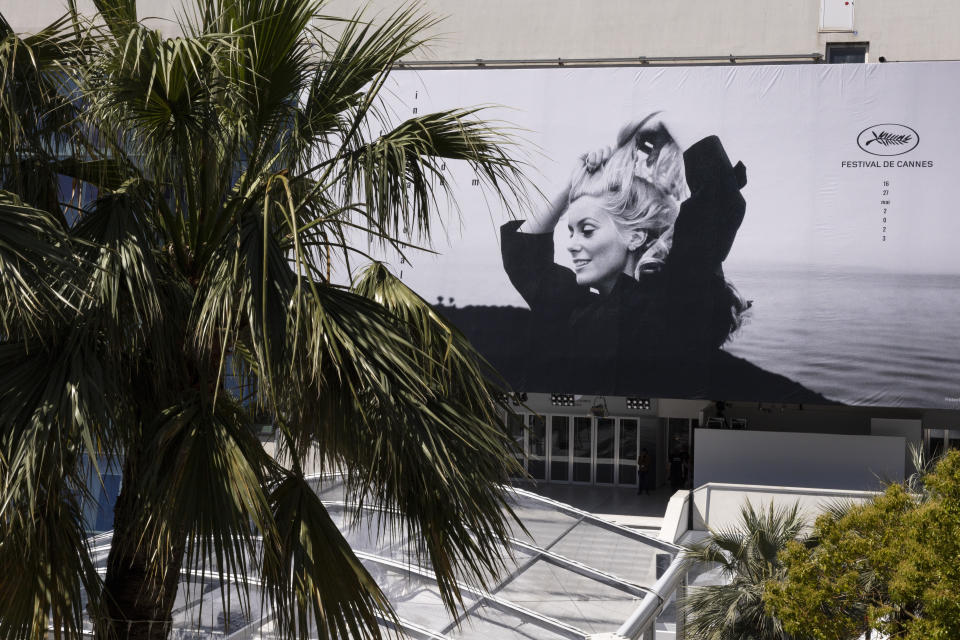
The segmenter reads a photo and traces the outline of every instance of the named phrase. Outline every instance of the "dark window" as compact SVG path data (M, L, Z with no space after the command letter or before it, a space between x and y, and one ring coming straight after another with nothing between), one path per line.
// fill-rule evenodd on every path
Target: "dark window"
M546 456L546 417L538 415L528 415L528 422L530 430L528 434L529 455L536 456Z
M551 474L550 479L554 481L568 481L569 477L570 447L569 429L570 423L570 416L552 416L551 453Z
M865 63L867 59L867 54L869 47L869 43L828 43L826 46L826 63Z

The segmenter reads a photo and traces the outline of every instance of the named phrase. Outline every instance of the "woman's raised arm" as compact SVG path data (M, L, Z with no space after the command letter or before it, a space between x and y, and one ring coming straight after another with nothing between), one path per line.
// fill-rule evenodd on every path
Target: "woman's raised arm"
M545 210L535 214L524 222L519 231L523 233L537 234L552 233L568 207L571 188L573 181L573 176L582 176L583 168L588 173L593 173L603 166L613 152L608 146L585 154L580 157L580 163L574 171L569 184L553 199Z
M569 184L565 189L552 200L546 210L536 213L526 220L518 230L523 233L538 234L552 233L567 207L569 198L570 189Z

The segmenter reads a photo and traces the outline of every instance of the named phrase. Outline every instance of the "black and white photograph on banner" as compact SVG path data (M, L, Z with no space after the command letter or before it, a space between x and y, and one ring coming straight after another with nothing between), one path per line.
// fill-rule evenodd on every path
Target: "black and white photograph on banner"
M536 195L517 218L486 198L468 168L451 163L447 171L461 208L431 251L383 257L406 282L466 334L513 388L524 391L927 408L960 407L960 209L953 185L960 174L960 63L899 65L809 65L734 67L430 70L397 72L393 88L397 117L463 104L491 105L483 113L515 126Z

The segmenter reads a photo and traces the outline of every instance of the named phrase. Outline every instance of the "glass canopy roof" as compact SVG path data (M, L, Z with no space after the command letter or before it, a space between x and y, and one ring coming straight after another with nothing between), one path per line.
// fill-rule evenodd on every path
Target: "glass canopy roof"
M310 480L349 543L390 600L401 621L401 629L393 629L385 618L381 624L395 636L397 631L410 638L437 639L587 639L595 634L616 632L632 614L670 564L675 561L680 548L644 534L597 518L590 514L521 489L509 488L511 504L528 532L516 531L510 542L511 559L488 592L479 589L466 580L460 580L465 606L455 617L443 606L433 572L410 555L402 533L384 535L383 531L404 531L404 527L383 527L379 519L391 516L365 509L358 514L355 506L344 502L344 487L335 475ZM224 593L216 576L183 575L175 608L173 638L177 640L269 640L275 637L273 615L260 596L255 579L251 579L250 598L241 598L239 593ZM110 543L110 533L91 538L96 565L103 571ZM658 619L658 627L667 632L673 625L673 608L669 605Z

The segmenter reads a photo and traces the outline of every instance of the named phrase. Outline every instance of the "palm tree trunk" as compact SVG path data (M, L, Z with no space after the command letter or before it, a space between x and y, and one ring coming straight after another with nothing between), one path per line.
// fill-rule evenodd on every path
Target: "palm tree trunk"
M123 485L114 510L114 533L108 560L104 589L106 617L94 622L97 640L163 640L169 636L172 622L172 611L177 591L184 551L182 536L167 549L157 550L142 539L141 519L136 516L146 509L138 490L137 453L127 455L124 462Z

